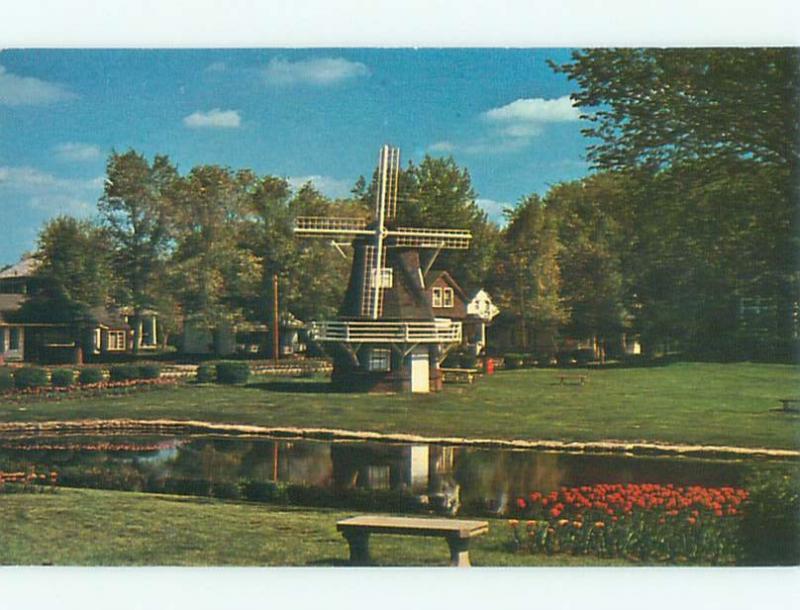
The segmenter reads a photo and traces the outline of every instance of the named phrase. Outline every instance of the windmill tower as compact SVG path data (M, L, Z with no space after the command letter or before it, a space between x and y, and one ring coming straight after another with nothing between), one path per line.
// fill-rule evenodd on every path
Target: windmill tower
M373 219L314 217L297 217L294 231L297 236L329 239L338 250L349 243L353 248L352 266L347 290L337 320L311 323L312 338L329 348L334 360L333 384L345 389L427 392L441 389L440 363L449 349L461 342L461 322L435 317L425 290L425 275L442 249L468 249L471 238L470 231L455 229L421 228L396 226L400 157L398 149L384 146L379 155L377 192Z

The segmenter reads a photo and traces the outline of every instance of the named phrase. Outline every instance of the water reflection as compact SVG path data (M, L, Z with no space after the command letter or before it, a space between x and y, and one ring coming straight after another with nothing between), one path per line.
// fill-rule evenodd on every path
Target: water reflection
M563 486L589 485L601 482L636 483L672 483L676 485L740 486L750 467L746 462L732 461L572 454L535 451L490 450L440 445L303 441L230 437L128 437L109 435L101 437L76 436L0 438L0 471L34 468L38 471L58 471L60 484L70 486L188 494L229 498L394 511L424 511L445 514L503 514L514 499L533 490L547 492Z

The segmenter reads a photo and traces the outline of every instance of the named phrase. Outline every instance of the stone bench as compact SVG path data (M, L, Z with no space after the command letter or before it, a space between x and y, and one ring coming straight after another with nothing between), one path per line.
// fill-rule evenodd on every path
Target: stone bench
M351 563L355 565L368 565L370 561L368 544L370 534L381 534L444 537L448 543L451 560L450 565L456 567L469 567L469 543L472 538L488 532L488 522L467 520L397 517L386 516L359 516L337 522L337 530L341 532L349 544Z

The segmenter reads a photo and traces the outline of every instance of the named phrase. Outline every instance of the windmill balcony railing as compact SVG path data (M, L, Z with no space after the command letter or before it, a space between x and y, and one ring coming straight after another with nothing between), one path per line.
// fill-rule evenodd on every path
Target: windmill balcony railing
M457 343L461 341L462 333L461 323L447 319L436 319L435 321L426 322L358 321L341 321L312 322L309 329L313 339L323 342L345 342L416 343Z

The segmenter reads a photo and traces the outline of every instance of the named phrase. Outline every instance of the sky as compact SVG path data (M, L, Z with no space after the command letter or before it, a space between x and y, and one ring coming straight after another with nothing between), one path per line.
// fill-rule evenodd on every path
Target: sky
M584 123L568 98L576 85L549 69L548 58L562 64L570 58L568 49L345 49L89 50L9 50L0 52L0 221L4 228L0 246L0 267L15 262L23 252L35 249L37 234L46 220L62 214L92 217L102 189L106 158L111 150L134 149L148 156L167 154L184 174L197 164L217 164L285 177L296 187L309 180L325 195L345 197L360 174L370 176L384 142L400 147L403 163L420 161L426 155L451 156L470 173L479 204L494 221L502 222L502 211L532 192L543 194L550 185L586 175Z

